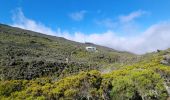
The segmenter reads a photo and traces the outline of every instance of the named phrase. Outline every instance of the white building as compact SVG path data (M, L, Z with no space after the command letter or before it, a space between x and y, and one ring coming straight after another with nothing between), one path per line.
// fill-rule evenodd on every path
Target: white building
M87 47L86 48L87 51L92 51L92 52L96 51L96 47L89 46Z

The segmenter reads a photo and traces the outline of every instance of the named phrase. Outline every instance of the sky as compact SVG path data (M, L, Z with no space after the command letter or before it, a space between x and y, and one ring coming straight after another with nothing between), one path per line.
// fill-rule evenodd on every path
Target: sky
M155 51L158 49L162 50L170 48L170 0L0 0L0 23L22 28L50 35L63 37L67 39L84 43L85 42L90 42L101 45L109 47L117 50L126 51L132 52L138 54L142 54Z

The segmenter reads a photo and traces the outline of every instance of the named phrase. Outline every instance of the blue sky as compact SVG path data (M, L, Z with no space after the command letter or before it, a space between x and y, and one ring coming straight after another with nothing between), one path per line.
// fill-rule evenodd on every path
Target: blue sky
M165 49L170 47L170 43L164 46L156 46L161 43L155 39L162 37L160 41L170 42L161 35L167 33L169 37L170 4L170 0L0 0L0 23L2 23L22 28L31 30L45 33L50 35L61 36L73 40L81 42L89 41L100 45L109 46L114 49L123 50L139 53L151 52L157 49ZM148 42L148 40L146 40L147 36L154 37L152 36L157 36L157 37ZM145 47L145 43L151 43ZM123 43L128 40L130 40L130 42ZM157 33L159 28L160 33ZM166 32L162 32L163 29ZM136 49L139 48L139 50Z

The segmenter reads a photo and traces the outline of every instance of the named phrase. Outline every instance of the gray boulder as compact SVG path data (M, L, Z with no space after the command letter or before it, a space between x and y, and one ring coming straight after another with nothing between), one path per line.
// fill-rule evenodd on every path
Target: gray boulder
M170 66L170 55L165 55L163 59L160 63L166 65Z

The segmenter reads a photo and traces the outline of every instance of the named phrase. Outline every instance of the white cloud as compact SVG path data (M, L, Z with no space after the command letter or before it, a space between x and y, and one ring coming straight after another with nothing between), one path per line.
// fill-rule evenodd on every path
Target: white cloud
M74 35L69 36L71 37L66 37L66 38L77 41L81 42L85 42L81 40L83 39L86 41L87 41L101 45L109 47L114 49L121 50L129 51L134 53L141 54L148 52L150 52L154 51L158 49L166 49L170 47L170 23L168 22L164 22L162 23L156 24L150 27L145 31L141 33L141 35L134 37L122 37L118 36L112 31L108 31L104 33L95 33L88 35L86 35L82 33L77 33Z
M128 22L132 21L137 18L142 16L143 15L148 13L148 12L140 10L133 12L127 15L125 15L119 16L120 23L121 22Z
M159 49L165 49L170 48L170 22L164 22L157 24L153 25L144 32L141 37L137 37L140 39L141 43L139 43L137 47L141 50L142 53L149 51L153 51ZM134 49L133 51L135 51Z
M13 19L14 23L11 25L15 27L20 27L21 28L30 30L43 33L50 35L54 35L52 36L56 35L56 32L55 32L49 28L42 24L33 20L29 19L25 17L22 11L23 10L19 8L16 10L16 14L13 15Z
M123 34L127 33L131 35L134 35L139 30L139 26L136 21L135 19L136 19L142 16L142 15L146 15L150 14L149 12L141 10L137 10L137 11L129 13L130 14L118 16L117 18L108 18L97 20L94 22L98 25L105 27L105 28L117 31L119 31Z
M90 42L98 44L109 47L115 49L119 50L123 50L132 52L140 54L154 51L158 49L165 49L170 47L170 22L164 22L155 24L151 26L143 32L139 33L141 35L135 36L130 36L122 37L117 35L118 33L113 32L115 31L109 31L109 30L103 33L93 33L88 35L80 32L76 32L73 34L68 33L70 32L62 32L60 29L54 30L42 24L30 19L25 17L21 9L18 9L17 12L13 18L14 23L11 25L18 27L43 33L50 35L61 36L66 38L72 40L80 42Z
M88 11L82 10L78 12L76 12L70 13L69 16L70 18L76 21L80 21L84 19L84 17L87 12Z

